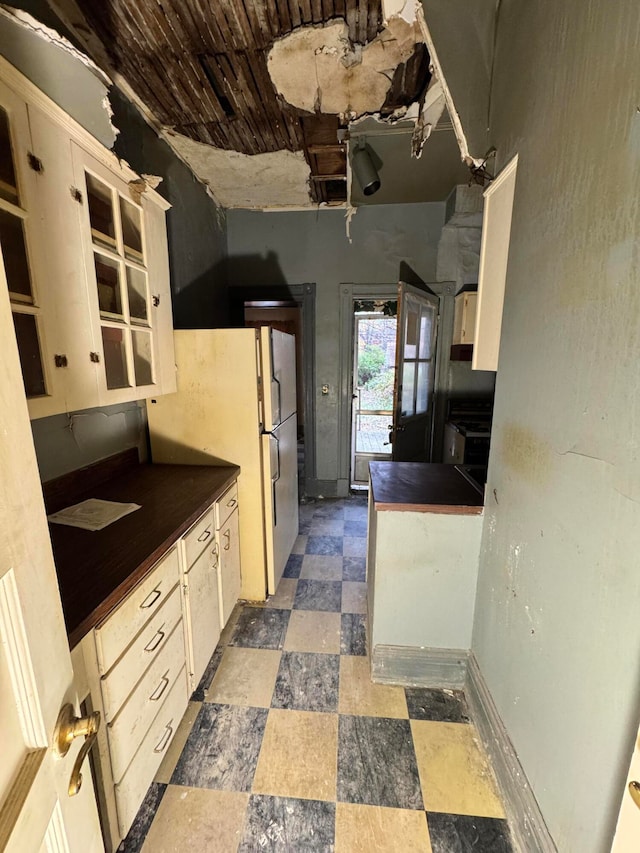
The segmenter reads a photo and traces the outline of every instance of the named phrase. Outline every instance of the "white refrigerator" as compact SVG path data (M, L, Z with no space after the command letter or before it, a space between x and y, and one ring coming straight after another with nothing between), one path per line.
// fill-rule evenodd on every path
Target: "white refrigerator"
M178 392L150 400L147 407L153 462L180 464L237 464L241 470L238 482L242 598L258 601L275 592L298 533L297 437L295 355L295 337L263 326L259 329L248 328L174 331Z

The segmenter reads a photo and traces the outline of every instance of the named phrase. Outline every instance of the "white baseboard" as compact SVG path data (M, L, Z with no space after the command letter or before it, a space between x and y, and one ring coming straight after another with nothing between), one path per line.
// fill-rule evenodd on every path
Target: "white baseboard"
M489 755L505 805L514 841L522 853L557 853L557 848L548 830L537 802L480 669L474 654L470 653L466 670L467 678L464 690L472 720Z
M389 645L376 645L371 656L371 677L374 682L409 686L463 689L465 684L469 650L409 647Z

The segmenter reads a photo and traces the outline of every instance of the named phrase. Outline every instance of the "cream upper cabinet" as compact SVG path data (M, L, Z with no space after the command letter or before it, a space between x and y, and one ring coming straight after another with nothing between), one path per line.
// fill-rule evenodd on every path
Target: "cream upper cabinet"
M98 400L101 405L143 398L162 393L173 372L162 360L163 333L172 339L168 266L163 210L135 191L136 186L74 143L72 147L74 184L79 194L81 242L89 307L95 345L94 356L98 365Z
M19 74L0 65L0 73L11 76L8 86L0 78L0 241L31 418L160 395L176 390L167 241L165 215L169 205L89 134Z

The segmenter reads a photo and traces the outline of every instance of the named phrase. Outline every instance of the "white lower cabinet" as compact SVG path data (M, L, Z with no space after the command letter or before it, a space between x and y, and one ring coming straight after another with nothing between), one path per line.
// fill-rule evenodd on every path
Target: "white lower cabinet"
M196 688L216 647L221 631L219 608L218 577L218 560L214 541L196 560L194 564L185 572L183 588L185 607L185 621L187 630L190 682L192 690Z
M238 527L237 486L236 482L205 512L120 603L80 644L83 689L79 698L88 700L94 710L100 710L103 723L98 733L98 746L94 761L107 852L113 853L127 834L186 709L189 696L200 681L240 592L240 561Z
M220 617L222 627L226 624L239 597L241 586L240 552L239 545L239 510L235 509L216 533L219 549L219 583Z

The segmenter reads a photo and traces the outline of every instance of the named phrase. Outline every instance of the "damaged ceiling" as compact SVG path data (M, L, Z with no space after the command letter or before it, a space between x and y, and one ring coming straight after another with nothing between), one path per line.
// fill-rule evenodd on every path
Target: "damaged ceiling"
M387 125L404 116L413 103L414 118L431 82L430 59L418 24L397 15L384 22L380 0L162 0L83 0L53 0L52 4L95 60L119 81L124 81L174 148L224 207L302 207L317 204L346 204L348 187L347 145L349 125L353 120L374 115Z

